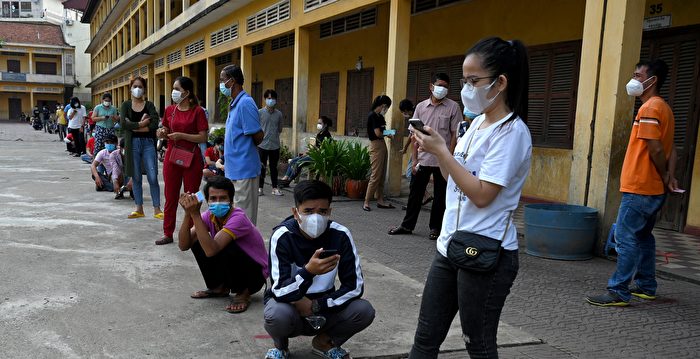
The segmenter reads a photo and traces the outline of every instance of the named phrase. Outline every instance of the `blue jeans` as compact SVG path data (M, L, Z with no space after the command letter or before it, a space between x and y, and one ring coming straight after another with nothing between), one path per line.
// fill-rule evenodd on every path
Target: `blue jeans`
M155 142L153 138L132 138L133 172L132 182L133 186L133 193L136 205L139 206L143 205L142 170L142 165L146 172L153 205L153 207L160 207L160 189L158 179L158 163Z
M655 239L652 233L657 215L665 200L665 194L653 196L623 193L616 224L615 236L616 250L618 254L616 270L608 282L608 290L615 293L624 301L629 301L631 297L629 285L633 278L640 289L652 295L656 293L657 285L655 277Z

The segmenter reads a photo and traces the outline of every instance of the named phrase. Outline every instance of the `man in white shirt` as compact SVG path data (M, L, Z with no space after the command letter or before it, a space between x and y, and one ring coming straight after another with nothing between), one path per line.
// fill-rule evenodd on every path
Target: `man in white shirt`
M86 153L86 147L85 138L83 132L84 119L87 113L85 107L81 105L80 101L76 96L70 99L70 108L67 113L69 134L70 132L72 134L76 144L74 157L80 157L81 155Z

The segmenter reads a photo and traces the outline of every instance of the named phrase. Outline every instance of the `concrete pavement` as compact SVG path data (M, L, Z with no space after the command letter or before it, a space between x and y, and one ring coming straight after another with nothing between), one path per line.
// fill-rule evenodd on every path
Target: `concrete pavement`
M193 257L189 252L180 252L175 245L155 246L152 242L160 236L162 222L151 217L150 198L145 190L146 218L130 220L125 217L134 207L130 200L114 200L112 194L94 191L87 164L66 154L57 137L32 130L28 125L1 123L0 128L0 271L2 275L0 301L0 357L14 358L151 357L209 357L260 358L272 344L262 325L262 295L256 294L247 313L233 315L223 311L228 299L193 300L188 294L204 285ZM333 217L353 230L362 257L366 284L365 297L373 303L378 314L372 326L345 344L355 357L400 357L407 353L412 342L423 284L421 280L406 275L363 249L377 234L361 230L355 219L355 202L337 204ZM269 238L272 228L289 215L293 200L290 194L283 197L263 196L260 202L259 227L265 238ZM502 323L499 336L500 345L522 345L541 341L522 330ZM457 319L443 347L445 351L463 350L463 346ZM296 359L310 357L310 338L292 339L291 349Z

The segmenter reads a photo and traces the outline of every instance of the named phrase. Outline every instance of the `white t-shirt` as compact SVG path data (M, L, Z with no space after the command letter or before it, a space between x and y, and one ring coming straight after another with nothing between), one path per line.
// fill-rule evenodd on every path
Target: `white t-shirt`
M81 128L84 123L84 119L87 115L86 108L81 105L81 107L77 109L71 107L68 111L67 116L68 120L68 128L75 129ZM78 112L71 120L71 114L76 111Z
M519 117L501 126L513 113L486 128L478 129L485 119L485 115L478 116L468 130L459 140L455 148L454 157L465 168L481 180L495 184L503 187L491 204L483 208L478 208L456 185L452 176L447 181L446 208L440 236L437 242L437 249L443 256L447 256L447 246L452 235L457 229L458 196L462 201L459 217L459 230L478 234L502 241L501 246L507 250L518 250L516 227L511 223L505 236L506 225L510 215L518 207L521 191L530 169L532 143L528 127ZM468 156L465 163L463 157L469 145Z

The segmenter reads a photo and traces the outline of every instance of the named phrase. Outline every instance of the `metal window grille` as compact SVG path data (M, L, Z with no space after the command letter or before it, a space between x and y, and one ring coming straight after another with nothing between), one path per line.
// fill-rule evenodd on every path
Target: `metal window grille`
M264 50L264 42L262 43L256 44L252 46L252 55L255 56L263 54Z
M320 38L324 38L372 26L376 25L377 13L377 8L372 8L320 24Z
M204 41L205 40L201 39L199 40L194 42L190 44L185 47L185 57L190 57L200 53L204 52Z
M177 50L167 55L167 62L169 65L172 64L179 62L181 59L181 51L179 50Z
M285 35L275 38L274 37L271 41L271 50L277 50L289 47L294 47L295 35L296 34L292 33L291 34Z
M306 11L310 11L325 5L339 1L337 0L305 0L304 5L304 10Z
M246 20L246 29L248 33L256 31L273 25L277 23L288 19L291 17L290 4L290 0L284 0L260 11L250 16Z
M154 67L156 68L160 68L160 67L164 66L164 58L162 57L157 59L156 59L154 63Z
M224 43L238 38L238 24L234 24L230 26L219 30L210 34L210 47L214 47Z

